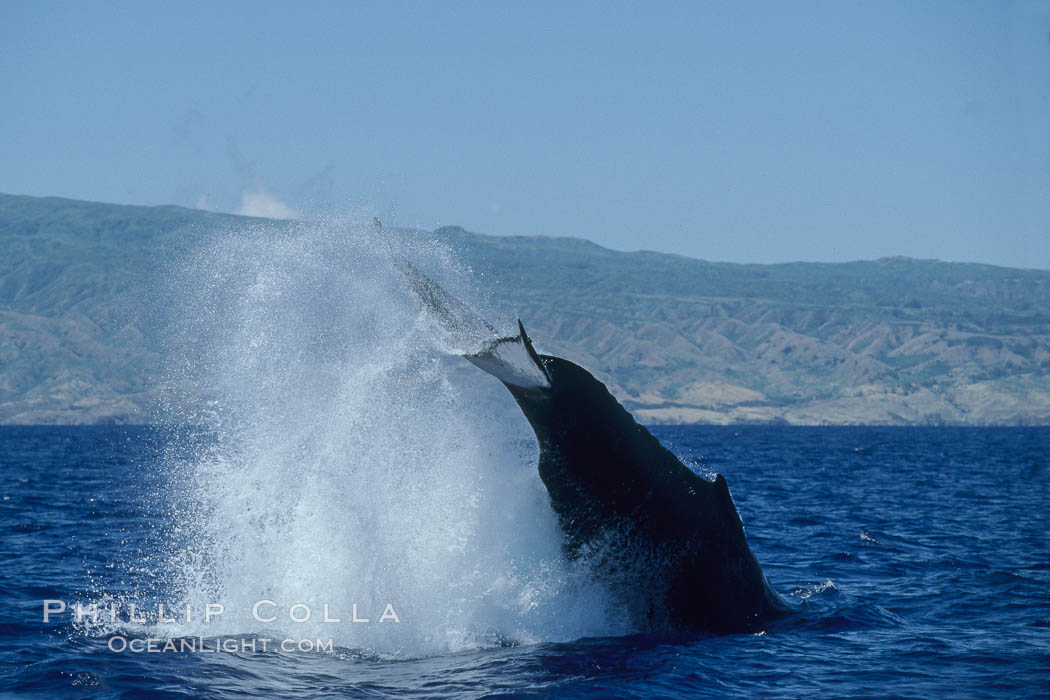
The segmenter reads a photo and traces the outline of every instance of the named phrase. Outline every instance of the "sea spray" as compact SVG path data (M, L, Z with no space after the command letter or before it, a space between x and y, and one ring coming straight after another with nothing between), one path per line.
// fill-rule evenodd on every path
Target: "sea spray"
M621 631L621 622L584 570L563 560L557 524L536 471L536 449L527 425L498 384L478 380L467 364L449 354L471 348L450 346L405 290L392 258L402 254L492 319L499 317L471 287L469 273L458 266L451 251L427 234L386 231L351 222L297 223L215 231L174 274L170 421L200 429L193 449L180 444L163 466L171 472L170 595L198 610L218 601L225 611L205 625L200 618L161 625L168 635L262 634L333 639L338 646L406 656L446 653L496 643L562 640ZM399 621L379 620L392 607Z

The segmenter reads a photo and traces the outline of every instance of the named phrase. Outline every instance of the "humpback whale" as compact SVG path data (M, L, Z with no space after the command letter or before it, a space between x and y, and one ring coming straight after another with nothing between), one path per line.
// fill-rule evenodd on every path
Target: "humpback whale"
M710 482L691 471L627 412L600 381L584 368L561 357L537 353L519 318L517 335L500 336L489 323L408 262L398 258L400 273L423 307L459 345L473 348L461 353L468 361L503 382L533 429L540 448L538 468L565 539L562 547L571 560L584 560L622 603L636 629L653 632L703 632L721 634L756 631L789 608L772 588L747 543L741 521L724 478L719 474Z

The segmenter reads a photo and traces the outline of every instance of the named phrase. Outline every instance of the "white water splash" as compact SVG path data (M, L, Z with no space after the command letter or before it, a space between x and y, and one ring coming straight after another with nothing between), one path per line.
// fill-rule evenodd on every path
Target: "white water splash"
M449 251L431 239L345 223L270 225L218 233L183 266L176 283L180 310L171 385L206 402L175 401L174 420L202 425L215 439L189 459L170 459L176 548L172 551L176 605L202 610L207 602L222 602L226 612L206 627L200 619L167 625L167 635L263 634L334 639L337 645L405 656L453 652L494 643L563 640L622 631L601 592L561 556L559 529L536 470L536 451L527 425L500 384L446 354L391 261L391 250L407 256L461 300L476 297ZM253 603L264 599L276 602L276 622L262 624L251 617ZM309 605L311 620L296 624L288 616L290 606ZM377 622L388 603L402 622ZM370 623L350 623L353 604ZM323 605L342 623L324 623Z

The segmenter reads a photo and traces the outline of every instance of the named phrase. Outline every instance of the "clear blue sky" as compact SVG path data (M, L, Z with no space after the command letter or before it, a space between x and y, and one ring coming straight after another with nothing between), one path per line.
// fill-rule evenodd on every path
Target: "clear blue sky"
M848 260L900 254L1050 269L1050 2L1039 0L972 2L724 2L638 3L374 2L56 3L0 0L0 192L120 202L311 215L327 210L374 212L390 224L427 227L452 224L491 234L577 235L617 249L652 249L730 261Z

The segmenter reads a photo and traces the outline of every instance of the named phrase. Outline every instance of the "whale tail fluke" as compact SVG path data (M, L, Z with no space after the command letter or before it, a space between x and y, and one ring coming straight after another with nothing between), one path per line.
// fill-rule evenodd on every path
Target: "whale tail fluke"
M519 319L518 324L519 334L514 336L500 336L495 327L461 301L450 294L434 281L402 257L394 256L395 263L407 285L423 307L434 318L449 337L453 346L470 348L459 352L465 359L509 385L524 389L550 388L550 376Z
M447 292L433 280L401 256L395 254L394 261L403 279L426 311L433 316L441 327L454 341L469 342L473 337L475 344L479 338L490 338L499 334L495 328L471 308Z
M490 341L478 353L465 355L466 359L488 373L496 377L506 384L525 389L549 388L551 384L550 375L542 360L536 352L519 318L519 335L500 338Z

